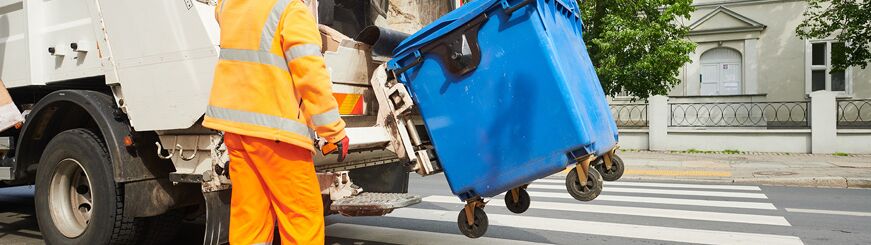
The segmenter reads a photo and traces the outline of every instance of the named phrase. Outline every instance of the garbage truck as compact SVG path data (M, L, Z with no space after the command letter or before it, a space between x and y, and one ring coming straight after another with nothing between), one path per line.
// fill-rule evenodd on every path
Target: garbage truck
M424 0L406 1L321 0L316 8L323 42L323 54L350 142L349 160L337 162L335 156L314 155L326 215L379 216L420 202L422 197L407 193L410 171L425 176L444 172L454 194L467 205L458 214L458 229L472 239L484 235L487 227L484 199L504 192L506 205L512 212L523 213L531 203L525 189L531 181L570 167L566 190L579 201L593 200L602 190L603 175L614 181L622 171L622 162L616 155L616 129L580 37L580 12L575 1L529 0L476 0L442 17L465 1ZM0 132L10 144L0 160L0 187L35 185L35 212L44 240L52 244L168 243L183 221L202 223L205 227L204 245L226 243L230 195L229 162L221 133L200 126L206 108L219 48L214 0L78 0L50 1L0 0L0 78L26 120L14 128ZM422 16L418 26L408 27L408 19L391 19L391 14L406 18L415 10ZM513 43L508 37L535 33L538 37ZM409 33L432 21L436 21L413 35L383 27L394 25ZM574 52L558 54L553 48L565 46ZM515 69L527 57L535 64ZM513 45L548 48L538 50Z
M35 185L35 211L43 237L49 244L81 244L128 243L146 240L159 244L170 241L182 221L202 222L206 228L204 244L226 243L231 183L228 178L228 159L220 133L201 127L219 52L218 25L214 19L215 0L74 0L52 1L0 0L0 77L26 120L18 126L0 133L9 143L0 163L0 187ZM359 35L362 42L351 39L370 24L410 23L406 20L392 21L386 12L389 1L322 0L318 9L324 48L323 52L351 143L348 161L337 162L335 156L315 156L315 163L327 213L354 216L384 215L394 209L421 202L419 196L407 194L409 171L427 175L438 173L440 169L413 105L402 85L392 83L382 65L390 55L377 51L391 50L406 34L381 28L370 29ZM453 8L453 1L420 0L403 3L400 8L415 3L445 12ZM431 21L441 13L429 13Z

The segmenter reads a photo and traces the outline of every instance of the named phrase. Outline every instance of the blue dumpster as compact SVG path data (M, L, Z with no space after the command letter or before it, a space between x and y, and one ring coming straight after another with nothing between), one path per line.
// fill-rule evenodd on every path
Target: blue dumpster
M578 5L575 0L476 0L442 17L402 42L394 51L395 57L388 65L400 82L406 84L420 110L443 170L454 194L464 200L480 197L491 197L534 180L554 174L577 162L574 158L591 154L600 156L609 152L617 143L617 129L581 35L582 27Z

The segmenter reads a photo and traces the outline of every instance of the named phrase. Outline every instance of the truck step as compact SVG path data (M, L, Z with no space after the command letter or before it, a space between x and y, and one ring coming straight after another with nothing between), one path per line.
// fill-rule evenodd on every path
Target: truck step
M402 193L363 193L358 195L337 200L330 205L330 210L346 216L382 216L387 214L398 208L407 207L421 202L421 196Z
M0 167L0 180L11 180L13 179L12 172L12 168L10 167Z

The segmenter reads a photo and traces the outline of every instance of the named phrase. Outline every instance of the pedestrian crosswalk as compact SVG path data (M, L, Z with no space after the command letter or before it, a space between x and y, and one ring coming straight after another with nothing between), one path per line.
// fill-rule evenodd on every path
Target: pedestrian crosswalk
M478 239L466 238L457 231L456 224L463 203L454 196L441 193L425 195L421 204L408 208L398 209L384 217L365 218L353 217L329 217L326 230L329 244L580 244L582 240L594 243L616 243L656 244L683 243L713 244L803 244L801 239L789 232L791 224L771 202L758 186L637 182L622 181L606 182L603 193L593 202L578 202L565 192L564 180L557 177L549 177L532 183L528 188L532 201L529 211L523 214L514 214L506 211L502 195L493 197L486 207L490 225L486 236Z

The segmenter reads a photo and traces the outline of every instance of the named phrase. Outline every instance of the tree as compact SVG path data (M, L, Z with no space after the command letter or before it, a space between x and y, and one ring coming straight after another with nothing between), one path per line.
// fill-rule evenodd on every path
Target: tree
M843 70L848 67L855 66L865 69L871 60L871 0L807 0L808 7L804 14L806 19L796 28L796 32L802 39L824 39L833 36L838 40L847 44L842 50L832 50L833 71Z
M686 39L689 31L688 27L680 24L680 20L688 19L693 9L691 0L580 0L580 4L584 26L584 38L587 48L605 92L610 95L626 92L633 96L643 99L653 95L666 94L671 87L681 82L678 78L679 70L684 64L691 61L689 54L695 50L696 44Z

